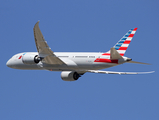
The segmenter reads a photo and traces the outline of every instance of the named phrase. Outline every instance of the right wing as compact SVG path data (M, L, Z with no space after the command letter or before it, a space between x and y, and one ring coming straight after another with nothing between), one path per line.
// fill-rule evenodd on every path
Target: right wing
M156 71L144 72L119 72L111 71L107 71L93 70L89 70L86 72L97 73L110 74L120 74L118 75L125 74L146 74L155 72Z
M42 61L44 63L49 64L53 64L60 65L65 64L64 62L57 57L56 56L48 45L43 36L40 30L39 25L39 20L35 25L33 29L34 33L34 36L37 50L39 54L39 57L43 58Z

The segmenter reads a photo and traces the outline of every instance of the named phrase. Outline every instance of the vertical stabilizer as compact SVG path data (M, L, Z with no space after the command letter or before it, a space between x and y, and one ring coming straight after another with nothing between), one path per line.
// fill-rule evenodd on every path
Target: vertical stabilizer
M120 55L123 56L124 56L125 53L134 35L137 30L137 28L132 28L134 29L131 29L117 42L113 48L115 48ZM105 55L109 56L110 55L110 51L107 51L109 52L102 54Z
M134 29L129 30L119 41L114 47L119 53L122 57L125 53L134 35L137 29L138 28L134 28Z

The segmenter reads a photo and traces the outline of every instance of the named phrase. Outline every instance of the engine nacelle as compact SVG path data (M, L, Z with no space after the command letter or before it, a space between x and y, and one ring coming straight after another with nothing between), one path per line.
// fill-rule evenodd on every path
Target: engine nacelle
M67 81L76 81L80 76L81 75L74 71L63 71L61 74L61 76L62 80Z
M22 60L24 64L35 64L39 63L40 60L38 59L38 55L26 53L27 54L23 55Z

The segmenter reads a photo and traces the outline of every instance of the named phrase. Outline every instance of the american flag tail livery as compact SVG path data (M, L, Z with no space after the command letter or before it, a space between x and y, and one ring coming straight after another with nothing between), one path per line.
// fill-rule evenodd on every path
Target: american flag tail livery
M114 47L122 57L123 56L124 56L125 53L134 35L137 30L137 28L132 28L134 29L131 29L119 40L117 44L116 43ZM110 51L107 51L109 52L102 54L105 55L110 55Z
M132 29L127 32L118 42L118 43L107 52L106 53L96 52L53 52L49 46L48 45L43 36L39 27L39 20L35 25L33 29L34 31L34 35L37 51L38 52L25 52L16 54L9 59L6 64L8 67L18 69L29 70L42 70L57 71L61 71L61 76L62 80L67 81L74 81L78 80L79 77L87 72L95 73L112 74L120 74L118 75L125 74L145 74L152 73L155 71L145 72L124 72L108 71L104 71L100 69L104 69L127 63L147 64L148 66L148 63L139 62L135 61L132 61L132 59L125 56L124 55L135 33L137 29L137 28Z

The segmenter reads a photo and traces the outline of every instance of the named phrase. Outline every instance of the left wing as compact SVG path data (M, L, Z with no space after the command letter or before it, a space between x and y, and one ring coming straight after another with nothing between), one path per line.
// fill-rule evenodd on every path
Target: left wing
M42 61L43 63L52 64L60 65L65 64L64 62L57 57L56 56L48 45L43 36L40 30L39 25L39 20L35 25L33 29L34 31L34 36L37 50L39 54L39 57L43 58Z
M144 72L119 72L111 71L107 71L93 70L89 70L86 72L97 73L110 74L120 74L118 75L125 74L146 74L155 72L156 71Z

